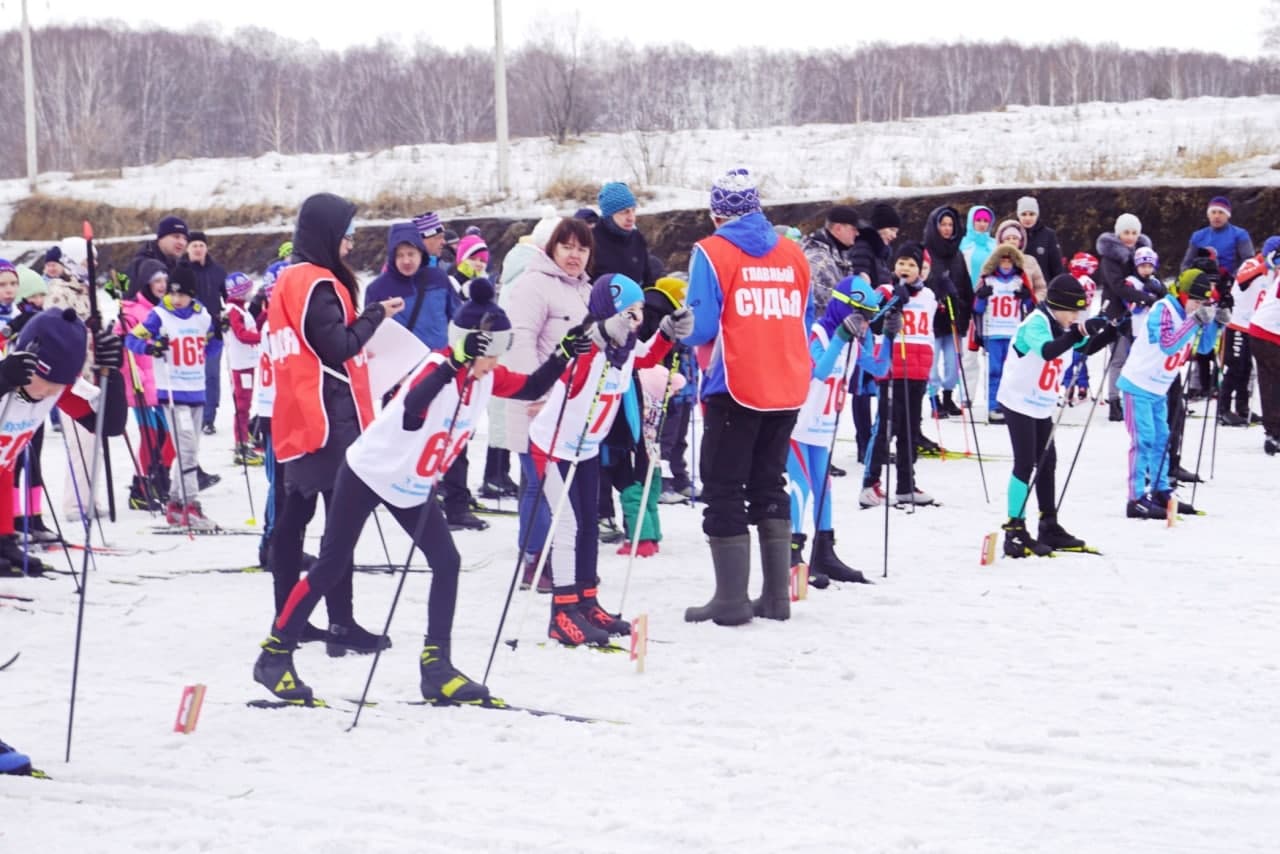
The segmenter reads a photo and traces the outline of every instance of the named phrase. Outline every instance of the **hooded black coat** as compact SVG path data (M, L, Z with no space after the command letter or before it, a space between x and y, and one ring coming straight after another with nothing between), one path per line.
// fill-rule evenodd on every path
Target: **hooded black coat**
M934 337L950 337L953 330L950 307L955 314L955 329L962 337L967 335L972 312L973 292L965 260L959 247L965 232L964 222L957 209L949 205L941 205L929 213L924 230L923 243L930 256L930 273L926 282L937 297L939 307L935 318ZM950 215L955 226L950 238L943 238L938 230L938 222L945 215Z

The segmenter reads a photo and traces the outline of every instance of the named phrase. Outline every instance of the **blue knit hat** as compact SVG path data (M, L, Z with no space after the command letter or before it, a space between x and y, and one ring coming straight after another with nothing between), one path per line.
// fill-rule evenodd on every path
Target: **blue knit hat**
M13 273L17 276L17 269L11 262L6 259L0 258L0 273L9 272Z
M244 272L234 272L227 276L224 283L227 296L230 299L239 300L247 297L253 288L253 282Z
M602 217L608 217L622 210L636 207L637 203L636 197L625 183L619 182L610 182L603 185L598 194L598 201Z
M18 339L17 349L35 353L37 357L36 374L49 382L68 386L76 380L85 364L87 356L87 329L72 308L51 308L41 312L25 325Z
M171 215L163 218L157 226L156 239L159 240L170 234L180 234L185 236L189 236L188 226L179 216Z
M628 276L618 273L601 275L593 284L588 305L589 313L597 320L605 320L628 306L644 301L644 295L641 286Z
M748 169L738 168L729 171L714 182L710 194L710 210L715 216L727 218L737 217L760 211L760 202L757 190L749 175Z

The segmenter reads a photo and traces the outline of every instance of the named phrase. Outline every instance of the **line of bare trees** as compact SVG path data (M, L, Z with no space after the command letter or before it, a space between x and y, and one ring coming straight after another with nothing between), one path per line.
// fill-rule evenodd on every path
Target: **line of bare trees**
M116 25L41 29L33 34L40 169L82 170L121 167L182 157L374 150L396 144L482 140L493 138L492 57L485 51L450 52L424 42L409 50L385 43L337 53L290 41L262 29L239 30L230 38L200 32L136 31ZM1009 43L894 46L878 43L849 52L750 51L725 56L681 46L640 48L585 38L569 26L518 49L508 60L510 124L514 136L549 136L559 141L583 132L737 127L878 121L990 110L1010 104L1066 105L1094 101L1253 95L1280 92L1280 64L1192 52L1139 52L1073 42L1046 47ZM6 32L0 43L0 113L15 128L22 113L21 54L17 32ZM0 148L0 176L20 175L25 165L19 132Z

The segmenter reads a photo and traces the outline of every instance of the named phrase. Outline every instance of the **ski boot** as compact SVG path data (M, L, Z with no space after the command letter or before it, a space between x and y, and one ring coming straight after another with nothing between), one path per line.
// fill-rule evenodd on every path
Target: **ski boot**
M598 521L598 537L601 542L607 544L614 544L619 542L624 539L625 535L623 531L619 529L615 521L612 517L601 517Z
M1168 475L1170 479L1175 480L1181 483L1202 483L1205 481L1195 473L1184 469L1179 462L1178 464L1171 465Z
M926 506L934 504L935 500L931 495L917 487L913 492L896 492L894 498L894 506Z
M1005 531L1004 546L1004 553L1008 556L1014 558L1021 558L1029 556L1046 556L1052 554L1052 549L1047 545L1039 542L1031 537L1025 526L1025 520L1021 519L1010 518L1001 528Z
M534 585L534 573L537 567L537 563L540 553L528 553L524 556L520 589L527 590ZM552 555L548 554L547 559L537 580L537 593L542 594L550 594L552 590L551 573L551 565Z
M884 503L886 496L882 489L880 482L876 481L875 483L869 486L865 486L862 490L859 497L859 504L861 509L866 509L878 506Z
M36 513L29 516L15 518L14 529L20 538L25 534L29 541L41 544L45 544L61 542L61 537L55 532L49 529L45 524L41 513Z
M1165 519L1167 515L1167 506L1159 504L1149 496L1145 495L1138 499L1127 502L1126 509L1126 517L1140 519Z
M942 410L947 416L962 417L963 413L962 409L954 402L953 391L944 391L942 395Z
M483 531L489 528L489 523L482 519L474 513L470 503L461 507L446 510L446 520L450 531L469 530Z
M490 693L486 686L475 682L454 667L450 659L450 640L438 641L426 636L420 656L420 688L422 696L428 703L443 705L456 703L463 704L481 704L490 700Z
M0 774L23 776L33 776L44 777L43 773L33 768L29 757L0 740Z
M1152 493L1152 500L1164 508L1166 515L1169 503L1174 496L1171 491L1162 491ZM1199 511L1190 503L1176 500L1176 512L1181 515L1200 515Z
M579 610L593 626L603 630L610 636L628 636L632 632L630 623L622 619L620 615L611 614L600 606L597 596L597 583L579 590Z
M804 533L792 533L791 540L790 564L793 569L799 565L805 565L808 581L808 585L817 589L826 589L830 583L830 578L824 573L815 570L812 565L806 565L804 554L807 538Z
M42 576L46 565L28 552L24 552L17 535L2 535L0 539L0 557L11 566L13 574L22 575L25 566L26 574L32 576Z
M160 512L164 510L164 506L155 494L152 485L145 478L135 475L133 479L128 498L128 505L131 509L152 512Z
M185 525L194 531L203 532L211 532L218 529L217 524L204 515L201 505L198 501L191 501L185 505L183 512L185 519Z
M1076 551L1084 549L1086 545L1085 541L1068 533L1058 522L1055 514L1041 512L1038 529L1038 541L1053 550Z
M742 625L751 621L753 617L752 605L747 592L750 570L750 534L742 534L731 537L708 537L715 575L715 591L712 598L706 605L686 608L685 622L714 621L717 625L728 626Z
M197 479L198 491L205 491L221 481L221 475L206 472L201 468L197 467Z
M1280 437L1266 436L1264 440L1264 452L1269 456L1274 456L1278 453L1280 453Z
M361 627L353 621L350 625L331 623L326 638L326 654L330 657L344 657L348 651L354 654L368 654L389 648L393 645L389 636L375 635Z
M263 458L256 453L251 445L247 443L240 443L236 448L233 457L233 464L239 466L261 466L264 462Z
M845 564L834 552L834 531L818 531L815 535L815 548L813 558L813 564L810 569L811 575L815 573L824 574L832 580L836 581L854 583L870 583L863 573Z
M262 650L253 668L253 679L280 699L305 705L312 705L313 695L311 688L303 683L297 674L293 664L292 653L296 647L296 643L286 643L273 633L261 645Z
M1120 400L1116 399L1108 400L1108 421L1113 422L1120 422L1124 421L1123 407Z
M782 621L789 619L791 611L790 584L790 523L788 519L765 519L756 524L762 565L763 584L760 598L752 601L752 608L755 616Z
M609 644L609 635L606 630L593 625L581 608L581 604L576 587L553 587L551 614L548 632L548 637L566 646L578 646L584 644L603 646Z
M915 444L917 452L920 456L935 457L941 457L943 450L941 446L924 435L920 435L915 438Z
M165 519L167 524L171 526L186 526L186 519L183 506L180 502L174 501L169 501L165 507Z

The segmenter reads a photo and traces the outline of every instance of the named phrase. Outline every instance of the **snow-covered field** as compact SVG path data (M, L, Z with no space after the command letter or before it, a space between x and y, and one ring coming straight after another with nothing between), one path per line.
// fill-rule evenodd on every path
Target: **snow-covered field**
M946 506L890 514L889 577L881 580L884 512L857 510L855 477L835 481L838 550L878 583L812 592L787 624L761 621L736 630L682 622L683 609L711 595L709 559L694 509L664 508L662 553L636 564L625 612L649 614L653 641L643 676L623 656L537 647L545 629L547 598L519 593L512 614L520 648L500 648L489 685L512 702L621 721L584 724L497 711L423 708L393 702L415 698L427 575L411 574L371 693L381 704L365 711L355 732L345 698L360 695L369 658L330 659L312 645L296 656L301 674L338 710L253 710L243 704L266 693L251 681L250 669L271 615L270 578L260 574L201 574L196 570L254 563L256 540L246 537L186 539L144 534L152 520L132 510L105 528L108 542L170 550L140 558L101 557L89 578L73 762L62 762L77 601L69 578L0 582L0 593L31 596L33 603L0 598L0 660L20 649L21 659L0 677L0 736L32 755L54 781L0 777L0 851L618 852L1272 852L1280 836L1280 772L1277 547L1267 508L1280 461L1263 456L1259 428L1219 430L1215 476L1195 497L1208 514L1174 526L1123 519L1127 434L1099 408L1067 495L1062 522L1107 553L978 564L981 536L1003 522L1009 448L1003 428L978 426L992 501L985 504L975 460L920 461L918 480ZM454 661L476 678L482 673L515 556L515 522L497 518L489 532L456 534L464 557ZM202 458L224 481L202 497L211 516L227 525L245 523L244 480L230 464L230 410L222 408L218 436L205 439ZM357 616L368 627L383 624L395 578L370 572L357 578ZM199 729L189 736L171 732L182 686L209 685ZM1059 484L1082 432L1086 407L1068 410L1059 434ZM626 562L606 547L602 559L604 604L617 607ZM64 460L57 441L46 444L46 472L56 493ZM363 563L386 561L371 527L357 555ZM408 541L384 516L393 560L403 561ZM955 419L941 422L944 445L965 447ZM1201 420L1188 426L1186 465L1194 467ZM852 469L851 429L836 461ZM264 493L262 473L252 473L259 515ZM128 476L123 453L116 453L118 479Z
M503 199L497 183L495 146L491 143L412 145L371 152L186 160L122 170L119 177L49 173L41 175L40 191L49 196L97 200L119 206L147 208L237 206L264 203L294 207L312 193L326 189L356 199L373 199L381 193L461 198L465 204L441 212L447 217L466 215L535 216L553 184L626 180L652 194L642 202L643 212L703 207L711 180L734 165L750 167L768 204L851 197L880 197L977 186L1049 186L1094 181L1197 183L1201 158L1222 162L1219 175L1208 175L1216 185L1280 183L1274 140L1280 135L1280 96L1081 104L1077 107L1009 107L1006 111L913 119L898 122L659 133L588 134L561 147L544 138L519 138L511 143L510 196ZM25 179L0 180L0 231L8 221L12 205L28 193ZM579 206L551 198L568 213Z

